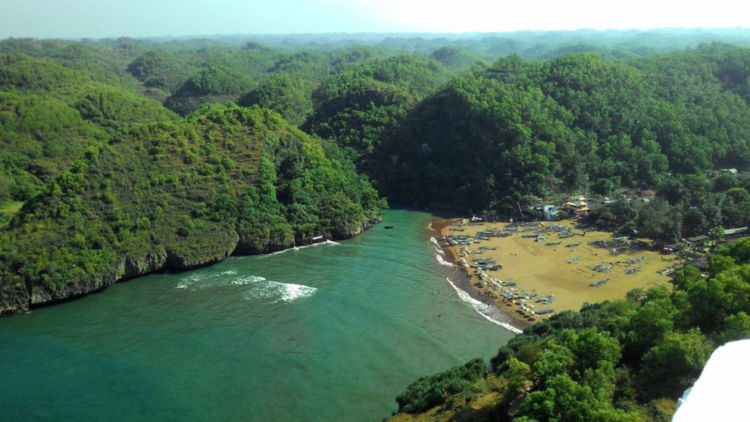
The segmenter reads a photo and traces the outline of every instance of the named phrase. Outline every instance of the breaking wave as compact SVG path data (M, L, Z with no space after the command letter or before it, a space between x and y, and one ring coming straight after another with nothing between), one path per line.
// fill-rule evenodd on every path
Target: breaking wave
M264 256L269 256L281 254L291 251L298 251L302 249L318 246L336 246L341 244L331 240L326 240L321 242L300 246L296 246L267 254Z
M452 267L454 266L453 264L445 260L440 254L436 254L435 256L437 261L440 265Z
M505 322L499 320L503 315L501 311L494 306L482 302L473 298L468 293L457 287L447 276L446 279L462 301L468 304L481 316L491 322L515 333L521 333L522 331Z
M180 279L175 287L180 289L197 290L216 286L232 284L232 282L237 274L237 272L233 270L228 270L217 273L210 274L202 273L194 273Z
M290 283L284 283L273 281L264 280L264 282L247 291L244 296L244 300L269 299L275 299L272 303L284 302L285 303L290 303L296 300L312 296L318 289L308 286Z
M312 296L318 290L313 287L297 284L272 281L260 276L252 275L237 277L237 271L229 270L220 273L212 274L193 274L180 279L175 287L179 289L195 291L214 287L237 286L250 286L250 288L244 291L244 298L247 300L260 299L273 299L272 303L284 302L285 303L290 303L296 300Z

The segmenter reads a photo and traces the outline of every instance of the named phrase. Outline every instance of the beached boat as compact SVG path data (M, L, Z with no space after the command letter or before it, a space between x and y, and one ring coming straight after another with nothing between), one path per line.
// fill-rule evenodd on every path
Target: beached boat
M607 278L602 280L590 283L590 286L594 287L598 287L604 285L611 279Z

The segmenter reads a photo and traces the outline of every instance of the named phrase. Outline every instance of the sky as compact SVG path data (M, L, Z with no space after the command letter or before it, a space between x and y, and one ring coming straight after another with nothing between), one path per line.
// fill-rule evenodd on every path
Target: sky
M0 37L77 38L139 37L232 34L354 33L415 32L460 33L467 32L505 32L523 30L626 29L673 28L721 28L750 26L750 1L725 0L489 0L187 0L0 0Z

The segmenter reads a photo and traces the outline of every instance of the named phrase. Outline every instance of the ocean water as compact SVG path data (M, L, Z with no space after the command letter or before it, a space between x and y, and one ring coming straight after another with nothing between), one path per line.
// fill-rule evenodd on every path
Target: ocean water
M287 250L266 256L233 257L211 267L181 273L161 273L133 279L75 301L0 320L0 421L62 420L155 421L316 421L320 420L379 421L397 409L395 396L417 377L441 371L476 357L489 359L513 334L477 302L451 284L455 269L442 260L429 236L429 214L402 210L388 210L382 223L355 239Z

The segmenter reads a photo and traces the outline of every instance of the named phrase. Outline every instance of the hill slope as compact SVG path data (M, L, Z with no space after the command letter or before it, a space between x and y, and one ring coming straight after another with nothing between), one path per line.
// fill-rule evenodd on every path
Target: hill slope
M358 234L376 214L382 203L366 179L357 175L336 147L313 138L290 126L275 113L256 108L209 105L182 121L135 125L109 140L92 146L66 170L45 186L44 193L27 202L0 237L0 312L7 313L93 291L120 280L164 268L184 269L216 262L233 253L253 253L266 252L312 241L312 237L343 238Z

